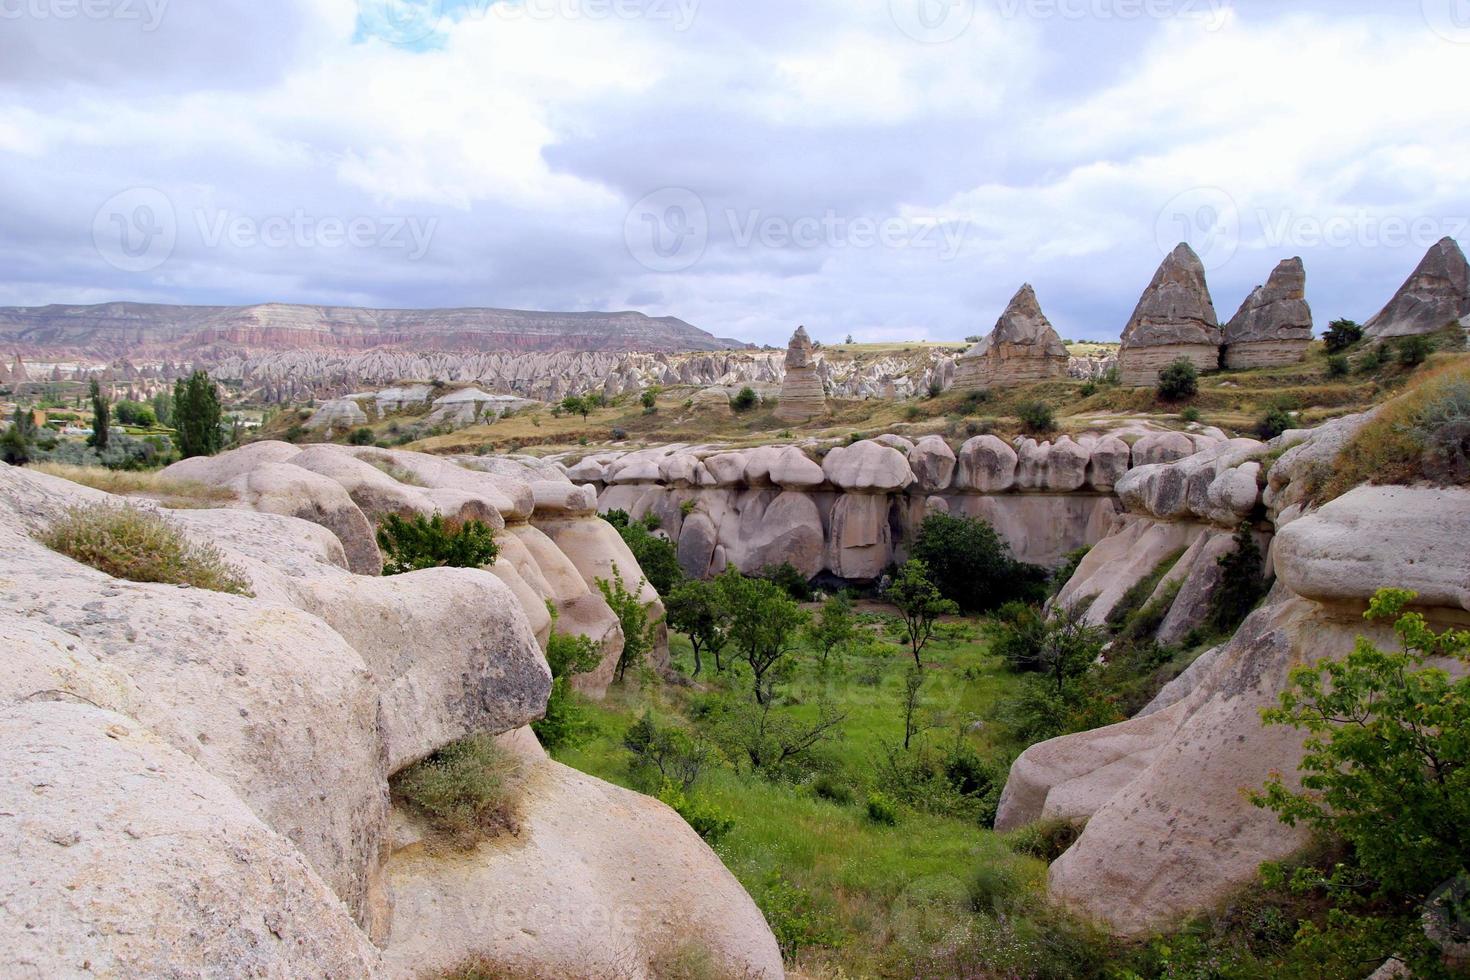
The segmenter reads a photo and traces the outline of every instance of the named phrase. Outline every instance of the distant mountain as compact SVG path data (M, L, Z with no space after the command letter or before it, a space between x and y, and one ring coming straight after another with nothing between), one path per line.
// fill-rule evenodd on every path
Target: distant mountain
M227 353L312 349L343 352L383 349L456 352L684 352L740 349L748 345L717 337L674 317L652 318L638 312L542 312L490 309L395 310L274 304L239 307L180 306L118 302L91 306L0 307L0 350L15 350L30 358L61 354L99 358L186 358L203 354L213 359Z

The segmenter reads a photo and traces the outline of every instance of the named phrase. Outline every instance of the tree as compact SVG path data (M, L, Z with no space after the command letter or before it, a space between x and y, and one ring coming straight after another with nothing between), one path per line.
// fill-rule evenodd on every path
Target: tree
M715 717L713 734L728 757L738 767L742 760L749 764L751 771L776 776L786 773L818 746L838 736L840 726L848 715L824 700L817 705L817 719L805 723L789 712L776 710L773 700L755 703L742 699L727 699L721 705Z
M1250 523L1241 523L1234 538L1235 550L1218 558L1218 564L1221 569L1221 581L1211 601L1209 623L1221 635L1231 635L1265 593L1266 585L1262 572L1264 561Z
M721 671L720 654L728 640L731 626L729 611L721 589L714 583L701 580L682 581L665 599L666 621L669 627L687 636L693 649L694 661L694 677L702 672L702 651L714 655L717 672Z
M17 407L11 425L0 439L0 458L7 464L19 466L31 461L34 451L34 426L32 417L28 409Z
M1008 546L989 523L979 519L935 513L924 520L911 552L912 557L927 565L929 578L938 586L944 597L953 600L967 613L985 612L1017 598L1040 598L1044 595L1047 576L1044 570L1015 562Z
M586 419L595 406L590 402L590 396L568 395L561 403L561 408L569 413L579 414Z
M830 598L823 606L816 619L807 626L805 633L808 643L819 653L822 666L826 666L833 651L845 651L856 638L858 632L853 612L854 608L851 598L844 592Z
M620 570L614 565L612 580L597 578L596 584L617 618L624 634L624 645L615 669L615 679L621 684L628 668L642 665L648 653L652 650L656 625L649 620L648 608L642 602L640 594L644 581L640 580L632 591L627 588Z
M757 406L759 399L753 388L745 387L740 390L732 401L732 407L735 412L742 413L749 411Z
M638 522L626 521L621 524L615 524L621 537L628 546L649 582L661 596L668 596L683 578L683 571L678 561L677 551L673 543L665 538L654 535L646 519Z
M1427 662L1441 658L1470 665L1470 631L1433 632L1420 614L1405 611L1417 595L1392 588L1376 594L1365 617L1371 621L1392 621L1403 652L1382 651L1361 636L1347 658L1294 669L1278 706L1262 713L1267 724L1291 726L1306 733L1299 791L1291 788L1277 772L1252 802L1277 814L1289 826L1304 825L1351 843L1357 864L1373 879L1381 893L1423 898L1450 873L1470 866L1470 740L1470 677L1455 678Z
M625 732L623 745L633 756L631 771L644 782L657 788L666 783L676 784L687 794L714 757L713 748L705 738L697 733L692 735L678 728L658 726L655 722L650 711L645 711L644 715ZM657 778L647 778L656 772Z
M1296 421L1284 407L1277 405L1271 407L1257 424L1256 428L1258 437L1264 441L1268 441L1279 436L1294 426Z
M1406 367L1415 367L1424 363L1433 351L1433 346L1429 338L1419 335L1411 335L1399 339L1397 347L1397 355L1399 363Z
M532 723L533 730L544 747L550 750L576 743L590 726L571 686L571 678L596 669L601 663L602 651L596 642L586 636L562 633L557 628L559 615L555 605L548 600L547 609L551 617L551 628L546 651L546 657L553 681L546 708L542 718Z
M165 426L171 425L173 410L173 396L166 388L154 394L151 400L151 405L157 424Z
M1328 354L1336 354L1346 350L1351 347L1362 339L1364 332L1362 327L1354 321L1347 319L1339 319L1332 322L1324 335L1324 346Z
M644 390L640 397L640 402L646 413L651 413L657 410L657 398L661 390L655 387Z
M1046 403L1038 400L1025 401L1017 407L1017 415L1027 432L1037 435L1043 435L1055 431L1056 427L1053 409Z
M925 674L922 667L914 666L906 673L903 699L904 725L904 737L903 746L906 752L911 748L912 740L927 728L932 727L920 721L919 714L922 707L922 691L925 681Z
M810 617L775 584L765 580L746 577L731 568L719 578L718 583L731 619L731 640L754 674L754 692L757 703L765 706L773 697L775 684L782 671L777 667L792 649L798 631Z
M494 541L494 530L487 524L476 519L463 520L447 519L440 512L429 516L418 514L406 518L396 514L388 514L378 526L377 540L384 556L383 574L389 576L436 567L481 568L494 562L499 550Z
M113 411L118 421L124 425L130 425L146 428L152 428L158 423L153 407L133 400L124 399L115 405Z
M921 561L912 558L902 567L885 593L885 598L899 609L907 637L916 665L922 668L922 652L932 638L939 616L958 614L959 608L956 603L945 598L929 578L927 566Z
M173 420L181 458L215 455L223 448L222 410L217 387L204 371L196 371L188 379L180 379L176 384L173 401Z
M1194 397L1198 391L1198 370L1189 359L1181 357L1158 373L1157 392L1159 398L1166 401L1181 401Z
M110 433L110 411L108 402L102 394L98 381L94 379L90 381L89 392L92 408L92 434L87 441L89 445L100 451L107 449Z

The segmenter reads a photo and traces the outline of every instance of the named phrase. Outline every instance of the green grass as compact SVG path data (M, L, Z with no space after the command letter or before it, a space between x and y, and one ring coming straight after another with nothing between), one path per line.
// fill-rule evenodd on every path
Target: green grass
M896 646L884 652L848 657L843 669L824 676L810 654L782 690L795 714L814 721L822 695L847 712L841 738L823 752L829 777L852 787L852 803L843 805L819 797L808 783L775 782L723 766L703 774L691 794L733 816L736 825L716 846L717 853L762 907L787 952L789 964L815 976L910 976L917 954L910 920L917 894L934 889L968 893L971 876L986 867L1005 867L1035 895L1041 890L1044 864L1013 853L1000 838L974 821L903 808L895 827L870 821L866 803L886 748L902 745L902 679L913 661ZM981 641L929 649L925 706L942 711L948 724L928 735L935 746L951 744L958 729L974 749L986 755L1007 751L1002 737L981 721L1020 684ZM606 701L589 706L594 733L587 742L556 754L560 761L609 781L638 789L621 736L648 709L661 724L684 723L700 689L636 683L631 678L626 685L614 686ZM671 644L676 661L692 664L686 641L675 635ZM701 677L701 688L720 684Z

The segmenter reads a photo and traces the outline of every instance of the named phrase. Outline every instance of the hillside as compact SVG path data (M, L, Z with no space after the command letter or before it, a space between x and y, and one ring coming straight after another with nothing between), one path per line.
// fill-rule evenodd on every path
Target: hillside
M180 306L130 303L111 303L92 306L61 305L0 308L0 344L29 357L64 355L115 358L191 358L201 354L216 357L229 350L255 352L310 349L339 352L390 349L466 352L633 351L655 352L728 350L744 346L737 341L718 338L675 317L652 318L638 312L544 312L491 309L400 310L270 304L241 307Z

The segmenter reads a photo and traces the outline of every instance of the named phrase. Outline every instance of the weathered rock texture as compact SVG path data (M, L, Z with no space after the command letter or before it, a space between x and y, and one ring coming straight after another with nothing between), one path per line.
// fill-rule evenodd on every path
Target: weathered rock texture
M1162 263L1131 317L1123 334L1119 362L1120 381L1127 386L1153 386L1157 381L1159 372L1177 359L1187 359L1202 371L1218 370L1222 334L1201 261L1187 244L1181 243Z
M1437 332L1470 316L1470 265L1456 240L1446 237L1429 250L1424 259L1383 310L1365 324L1365 336L1378 339Z
M1313 339L1313 317L1305 295L1305 269L1300 257L1281 261L1265 284L1257 287L1222 331L1225 348L1224 367L1234 370L1290 364L1301 361Z
M799 326L791 339L785 359L785 372L775 416L785 421L800 422L806 421L825 411L825 392L814 358L812 342L803 325Z
M991 333L962 356L957 363L955 386L958 390L971 391L1068 377L1070 359L1065 345L1041 310L1032 286L1025 283L1012 299Z

